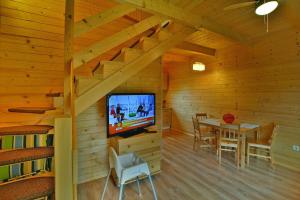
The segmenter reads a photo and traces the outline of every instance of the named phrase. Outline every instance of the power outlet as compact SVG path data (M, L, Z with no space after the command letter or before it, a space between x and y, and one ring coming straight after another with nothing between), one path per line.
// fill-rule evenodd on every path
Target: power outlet
M292 146L292 150L298 152L300 152L300 146L295 144Z

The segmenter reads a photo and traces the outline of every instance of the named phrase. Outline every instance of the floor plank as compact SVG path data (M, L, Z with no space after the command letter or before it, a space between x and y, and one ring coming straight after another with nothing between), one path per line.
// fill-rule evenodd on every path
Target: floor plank
M162 145L162 173L153 177L155 186L156 186L159 199L166 200L215 200L237 200L270 199L274 200L291 199L299 199L300 193L300 187L298 183L300 177L300 173L289 170L279 166L271 167L269 162L259 159L250 159L251 166L238 170L234 163L234 157L232 153L225 153L224 157L220 166L216 159L216 155L213 150L201 149L194 151L192 149L193 138L189 136L172 132L165 132ZM78 200L98 200L101 193L105 180L101 179L79 185L78 192ZM125 199L129 200L138 199L136 184L133 183L126 186L125 191ZM119 189L113 185L111 180L104 199L111 200L117 199ZM141 184L142 193L143 193L142 199L153 199L150 187L148 181L144 180Z

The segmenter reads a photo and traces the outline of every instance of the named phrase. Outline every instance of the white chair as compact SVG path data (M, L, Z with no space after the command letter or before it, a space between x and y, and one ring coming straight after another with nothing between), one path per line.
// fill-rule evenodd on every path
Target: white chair
M218 156L219 164L221 164L222 152L223 151L228 151L235 152L235 156L237 167L238 168L239 168L240 162L240 151L241 145L240 132L240 124L221 124L219 136L218 147Z
M126 181L136 179L139 193L140 197L142 195L141 194L139 182L139 176L144 176L144 175L148 176L150 182L154 197L155 200L157 200L157 196L154 185L153 184L150 171L148 165L143 159L139 157L134 153L130 153L118 156L114 148L110 147L109 156L109 161L110 169L105 183L104 190L101 197L101 200L104 200L104 197L108 182L112 169L114 168L117 176L118 178L118 185L120 185L119 198L119 200L123 199L123 192Z

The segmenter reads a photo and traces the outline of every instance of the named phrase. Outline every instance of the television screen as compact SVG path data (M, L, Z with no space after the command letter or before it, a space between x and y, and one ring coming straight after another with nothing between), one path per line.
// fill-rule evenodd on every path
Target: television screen
M139 94L112 94L107 96L107 111L108 133L108 137L126 134L135 133L145 127L155 124L155 94L151 93L143 93Z

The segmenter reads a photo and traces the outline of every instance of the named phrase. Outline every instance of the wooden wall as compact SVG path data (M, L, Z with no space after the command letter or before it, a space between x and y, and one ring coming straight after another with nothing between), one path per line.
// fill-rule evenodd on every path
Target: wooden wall
M0 125L15 124L23 124L38 123L40 116L26 115L16 115L12 113L7 113L7 108L19 106L48 106L52 105L52 98L45 98L45 94L52 91L62 91L63 83L63 56L64 10L64 1L58 1L48 0L44 1L32 0L1 0L0 7L1 26L0 35Z
M108 165L107 150L109 143L109 139L107 139L106 124L106 99L104 97L94 105L79 115L77 120L78 148L79 155L78 162L78 179L79 183L85 182L106 176L108 171ZM136 75L113 91L114 92L151 92L156 94L156 117L158 129L161 129L161 110L162 104L161 100L162 92L161 86L162 72L161 61L158 59Z
M19 106L52 106L52 98L46 98L45 94L51 92L62 92L63 90L64 30L64 11L65 0L0 0L0 15L1 19L0 34L0 126L19 124L34 124L39 122L41 116L33 115L23 115L8 113L7 108ZM123 17L108 24L98 28L78 38L74 42L74 49L77 51L120 30L135 23ZM112 7L114 3L104 0L75 0L75 22L81 19ZM119 49L115 49L100 57L105 60L110 59Z
M169 62L164 64L169 74L169 87L166 96L167 105L173 109L173 122L172 127L179 131L191 133L193 128L191 118L196 112L204 112L219 117L228 112L233 113L242 121L246 121L263 124L273 121L281 126L280 133L277 139L274 150L275 162L300 170L300 153L292 151L292 144L300 144L300 49L299 41L300 39L299 30L290 29L266 34L252 43L256 44L248 47L232 46L222 49L217 49L217 53L216 57L201 57L196 61L201 61L205 63L208 69L204 72L192 71L192 64L193 60L186 62Z

